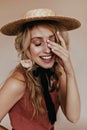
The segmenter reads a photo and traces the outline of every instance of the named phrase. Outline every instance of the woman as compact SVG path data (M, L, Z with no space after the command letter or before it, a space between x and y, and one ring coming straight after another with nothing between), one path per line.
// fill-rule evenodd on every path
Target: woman
M77 84L69 52L68 30L72 30L77 28L80 26L80 22L77 20L72 18L57 16L55 14L52 10L48 9L34 9L36 10L31 10L27 12L24 19L18 20L13 22L6 25L1 28L1 32L6 35L17 35L15 42L15 47L18 52L18 54L21 58L20 62L14 71L1 88L0 93L0 119L1 121L8 112L11 122L11 124L14 130L36 130L34 129L41 130L53 130L56 119L56 114L58 110L59 106L60 106L64 114L68 120L74 123L78 121L80 114L80 98ZM7 129L1 126L0 130L5 130Z

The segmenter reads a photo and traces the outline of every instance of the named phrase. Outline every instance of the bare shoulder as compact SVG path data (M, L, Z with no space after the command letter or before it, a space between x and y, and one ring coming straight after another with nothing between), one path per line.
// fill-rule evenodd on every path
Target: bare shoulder
M3 118L14 105L22 98L25 92L26 85L24 76L21 72L17 71L15 71L5 82L3 86L1 87L0 92L0 120L4 119Z
M17 95L21 95L22 96L25 90L26 86L25 79L23 73L19 72L20 71L15 71L5 82L1 89L4 91L4 90L9 91L9 92Z

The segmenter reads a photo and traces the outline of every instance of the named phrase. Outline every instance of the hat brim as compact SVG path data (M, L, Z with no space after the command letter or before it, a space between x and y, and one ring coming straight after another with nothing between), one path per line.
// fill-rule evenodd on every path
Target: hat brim
M3 26L0 30L3 34L8 35L13 35L14 36L21 32L22 30L23 25L27 23L35 21L44 20L44 21L47 20L57 21L59 24L59 25L63 25L68 31L71 30L73 30L80 27L81 25L80 21L76 20L78 19L68 17L58 16L49 16L45 17L38 17L23 19L17 20L13 22L11 22Z

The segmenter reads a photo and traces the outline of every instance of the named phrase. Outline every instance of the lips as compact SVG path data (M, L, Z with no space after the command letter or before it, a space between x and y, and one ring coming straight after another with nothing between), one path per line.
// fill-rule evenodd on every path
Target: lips
M50 54L52 55L48 55L40 56L40 57L44 62L49 63L54 59L54 54Z
M42 56L41 58L44 60L48 60L52 59L52 55L48 56Z

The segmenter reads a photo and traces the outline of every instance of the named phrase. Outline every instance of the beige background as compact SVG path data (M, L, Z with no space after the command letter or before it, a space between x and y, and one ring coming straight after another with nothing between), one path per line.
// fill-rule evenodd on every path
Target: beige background
M51 8L56 11L57 11L59 15L75 17L79 19L81 21L82 25L79 29L69 32L70 38L70 46L71 57L75 71L78 83L81 100L81 116L79 121L75 124L73 124L66 120L66 119L62 113L61 110L59 110L58 115L58 119L55 125L55 130L87 130L87 67L87 61L85 57L87 56L87 0L34 0L0 0L0 27L4 24L11 21L16 19L20 17L29 9L46 7L47 8ZM17 54L14 48L14 38L16 37L10 37L0 34L0 86L8 75L11 69L12 70L14 68L19 61L18 57L17 59ZM10 123L8 115L6 115L1 124L5 125L7 128L11 129Z

